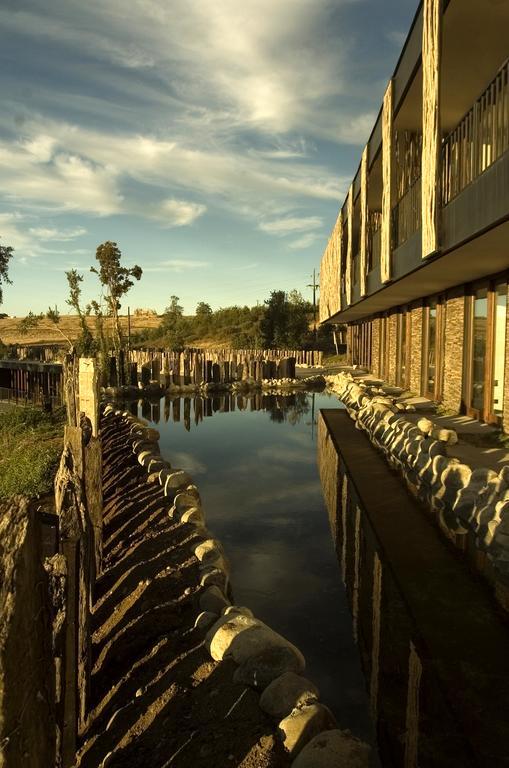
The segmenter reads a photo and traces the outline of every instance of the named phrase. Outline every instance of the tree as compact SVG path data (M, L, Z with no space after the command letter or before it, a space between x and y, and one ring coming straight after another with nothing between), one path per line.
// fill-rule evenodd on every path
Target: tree
M285 346L286 342L286 330L288 315L286 296L285 291L272 291L269 299L264 301L265 307L265 311L261 323L261 330L264 346L267 348Z
M53 326L65 340L69 344L70 350L74 349L73 341L63 332L59 325L60 319L60 314L56 308L48 308L46 313L35 314L31 310L25 318L21 319L17 325L17 330L23 335L27 334L31 331L40 327L40 323L45 323L46 328Z
M76 311L80 323L81 333L77 343L79 353L87 357L92 356L96 350L96 346L91 332L87 323L87 318L90 314L92 305L88 305L84 310L81 306L81 284L83 280L83 275L79 274L75 268L65 273L69 287L69 297L65 302Z
M159 328L160 332L164 335L166 344L174 351L182 351L186 344L186 340L191 330L187 321L183 315L183 308L179 303L180 300L178 296L172 295L170 298L170 305L164 310L162 321Z
M106 292L105 299L109 314L113 319L114 342L115 351L119 352L123 347L123 341L119 315L119 311L121 307L120 300L134 284L133 279L140 281L142 270L138 265L128 268L120 265L121 253L116 242L107 241L97 247L96 258L99 263L99 269L91 266L91 271L98 275L100 282Z
M9 262L12 257L13 252L13 248L8 246L4 246L0 245L0 305L3 300L3 296L2 283L10 284L13 282L9 279L8 274Z

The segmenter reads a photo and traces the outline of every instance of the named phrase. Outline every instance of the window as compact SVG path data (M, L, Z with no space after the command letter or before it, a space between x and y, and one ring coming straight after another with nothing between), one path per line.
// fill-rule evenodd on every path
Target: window
M502 417L504 396L507 305L507 282L494 281L475 286L466 298L466 308L465 315L464 400L467 413L472 416L488 422L496 423Z
M435 400L441 400L443 372L443 309L442 300L434 297L427 300L424 310L423 337L423 391L425 396Z
M397 369L396 373L397 379L397 385L404 388L408 387L409 377L409 356L408 352L409 334L409 321L410 315L406 308L398 314L397 323L397 347L396 351L397 357Z

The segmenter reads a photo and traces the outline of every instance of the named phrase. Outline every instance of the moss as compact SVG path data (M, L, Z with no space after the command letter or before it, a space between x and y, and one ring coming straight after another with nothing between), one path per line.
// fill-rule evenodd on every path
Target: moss
M0 499L16 494L21 494L31 497L40 496L50 491L53 485L53 479L62 449L62 442L65 413L63 408L52 414L47 414L36 408L11 406L0 413Z

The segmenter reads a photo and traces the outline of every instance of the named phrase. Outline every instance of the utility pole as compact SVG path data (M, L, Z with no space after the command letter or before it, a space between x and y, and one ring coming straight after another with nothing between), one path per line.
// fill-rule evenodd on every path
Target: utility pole
M312 277L313 279L313 283L306 286L313 289L313 308L314 330L314 347L316 350L317 344L317 323L316 300L316 289L319 288L319 283L316 282L316 269L314 269ZM312 363L314 366L314 349L312 355Z

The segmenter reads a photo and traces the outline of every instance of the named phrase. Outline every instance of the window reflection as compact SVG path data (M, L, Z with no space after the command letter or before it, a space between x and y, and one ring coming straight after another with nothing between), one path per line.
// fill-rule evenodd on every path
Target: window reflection
M481 289L476 292L474 298L473 329L472 358L472 407L477 410L482 410L484 405L485 383L485 373L486 343L488 310L487 289Z

